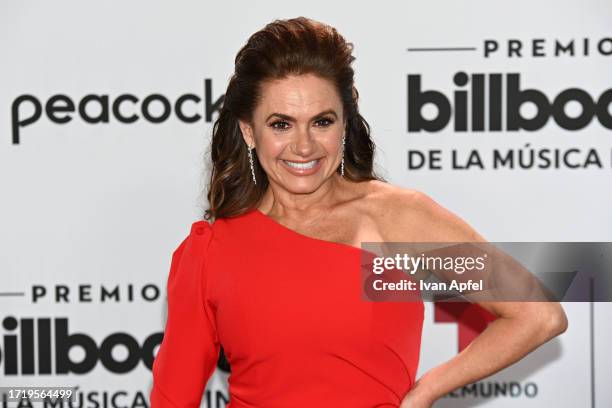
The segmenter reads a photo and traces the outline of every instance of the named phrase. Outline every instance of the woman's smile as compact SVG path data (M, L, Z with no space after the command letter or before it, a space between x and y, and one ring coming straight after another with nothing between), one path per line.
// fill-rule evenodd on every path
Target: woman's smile
M284 168L292 174L298 176L304 176L311 175L315 173L320 169L323 162L325 158L324 157L316 159L309 161L296 161L280 160Z

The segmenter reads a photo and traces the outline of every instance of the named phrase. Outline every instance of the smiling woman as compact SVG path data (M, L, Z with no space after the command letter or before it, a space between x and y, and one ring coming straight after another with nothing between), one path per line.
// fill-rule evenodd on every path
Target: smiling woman
M254 111L251 123L240 119L240 128L246 143L257 151L258 162L263 168L269 181L276 184L283 184L291 187L294 193L310 192L320 185L336 171L343 160L346 122L341 100L332 82L312 74L290 75L286 78L262 83L260 100ZM343 177L344 169L340 168L340 173Z
M199 407L203 391L222 349L231 367L228 407L384 407L425 408L450 391L501 370L566 329L566 317L558 303L482 302L481 306L499 317L460 354L416 379L421 342L424 306L420 298L402 302L372 302L364 300L359 268L362 255L361 242L481 242L486 241L462 219L439 205L424 193L391 185L373 172L375 148L367 121L358 113L358 92L354 85L352 46L333 27L304 17L274 21L251 36L235 58L235 67L211 141L210 159L212 168L205 220L197 221L174 253L168 281L168 318L163 340L153 366L152 407Z
M295 175L310 175L317 172L324 158L315 158L309 161L294 161L282 159L282 163L287 165L286 169ZM285 114L279 113L273 113L266 118L266 122L275 117L283 119L274 121L268 125L271 129L283 132L291 131L291 124L298 123L297 119ZM309 121L324 129L332 127L338 118L338 114L331 108L316 115ZM249 129L245 123L240 123L243 130L243 134L251 134L252 139L252 129ZM318 78L314 76L307 76L311 81L320 82ZM290 92L294 92L298 86L290 86ZM293 80L299 80L304 78L296 77L292 77ZM307 93L310 89L304 89ZM343 168L340 173L343 175ZM276 125L284 125L280 127ZM293 95L299 97L300 95ZM263 93L270 94L265 92Z
M229 82L218 118L214 124L211 145L212 170L208 198L211 207L205 212L208 219L238 215L258 205L271 184L281 183L295 192L311 192L326 181L336 182L336 177L329 177L335 172L346 180L357 182L372 180L383 180L373 169L375 146L371 138L369 125L358 110L358 92L354 84L354 72L351 65L355 58L352 54L353 44L345 40L333 27L305 18L277 20L251 36L235 57L235 71Z

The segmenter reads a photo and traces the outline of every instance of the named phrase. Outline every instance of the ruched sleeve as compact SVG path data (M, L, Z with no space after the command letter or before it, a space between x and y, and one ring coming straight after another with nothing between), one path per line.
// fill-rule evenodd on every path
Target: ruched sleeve
M167 283L167 318L163 338L152 366L153 382L150 398L151 408L190 407L199 407L205 387L216 366L220 349L214 321L209 308L205 301L207 275L206 264L208 248L212 235L212 226L204 220L193 223L189 234L180 244L173 253Z

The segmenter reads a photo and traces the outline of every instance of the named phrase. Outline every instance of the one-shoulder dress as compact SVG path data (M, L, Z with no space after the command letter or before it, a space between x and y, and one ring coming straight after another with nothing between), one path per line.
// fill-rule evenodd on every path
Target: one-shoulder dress
M228 378L229 408L345 407L350 408L399 407L401 400L414 384L419 358L424 309L422 301L402 302L384 302L363 300L359 268L364 250L350 245L309 237L286 227L257 209L251 209L239 216L216 219L212 224L204 220L194 221L188 234L173 253L167 281L167 317L163 338L153 363L153 384L150 394L151 408L199 407L208 380L216 368L221 346L232 370Z

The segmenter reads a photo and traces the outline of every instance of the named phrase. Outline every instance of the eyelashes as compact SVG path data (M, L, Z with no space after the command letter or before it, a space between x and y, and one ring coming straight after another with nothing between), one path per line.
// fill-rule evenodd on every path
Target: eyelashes
M284 131L288 130L288 127L284 125L289 125L289 123L280 119L269 124L269 128L270 127L275 130ZM336 121L332 118L321 118L314 122L317 123L324 123L321 125L317 127L320 127L325 128L331 126ZM278 125L283 125L281 126L276 126Z

